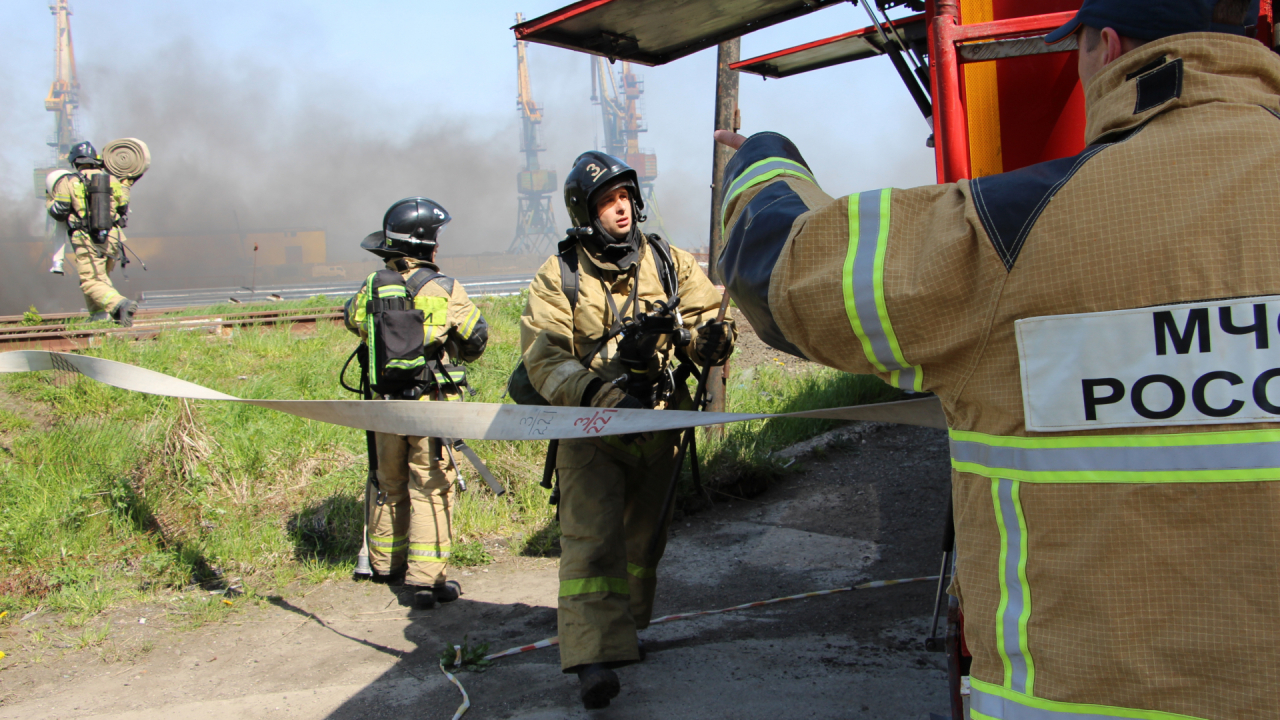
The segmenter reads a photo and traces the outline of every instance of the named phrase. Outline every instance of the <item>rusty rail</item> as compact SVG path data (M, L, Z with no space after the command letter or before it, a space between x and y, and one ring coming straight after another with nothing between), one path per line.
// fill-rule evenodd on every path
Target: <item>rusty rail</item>
M31 326L20 326L21 316L0 317L0 350L34 349L65 351L98 346L108 337L118 337L131 340L151 339L166 331L202 332L230 337L235 327L291 324L294 331L303 331L321 322L342 323L342 307L306 309L289 309L197 316L164 315L164 310L142 311L135 318L135 325L130 328L83 328L76 325L58 324ZM46 320L87 318L87 313L69 313L44 316Z

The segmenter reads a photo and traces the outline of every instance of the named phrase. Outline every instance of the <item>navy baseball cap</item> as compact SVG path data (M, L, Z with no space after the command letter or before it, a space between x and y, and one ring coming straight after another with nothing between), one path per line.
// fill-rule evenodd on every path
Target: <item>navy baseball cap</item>
M1162 0L1155 2L1148 0L1084 0L1082 7L1070 21L1047 35L1044 40L1048 44L1056 43L1076 32L1083 24L1100 29L1110 27L1123 36L1145 41L1150 41L1172 35L1193 32L1211 31L1214 0Z

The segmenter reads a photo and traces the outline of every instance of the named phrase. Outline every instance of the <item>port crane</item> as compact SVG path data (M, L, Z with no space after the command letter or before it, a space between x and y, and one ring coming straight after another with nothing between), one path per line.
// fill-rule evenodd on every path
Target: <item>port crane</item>
M533 98L526 54L526 42L516 40L518 86L517 105L522 125L521 150L525 156L525 167L517 174L518 208L516 231L508 252L515 254L549 254L563 235L556 225L552 199L559 189L555 170L540 168L539 153L545 149L540 142L540 126L542 122L542 107L536 104ZM516 14L517 23L522 22L522 15Z
M640 190L646 206L645 212L649 219L644 225L645 230L658 232L664 237L668 237L661 216L654 189L657 172L657 154L642 152L639 146L639 134L648 130L640 111L640 98L644 91L643 81L636 76L629 62L622 62L619 71L615 76L604 57L592 56L591 101L601 107L604 135L604 152L622 159L637 172L641 186Z

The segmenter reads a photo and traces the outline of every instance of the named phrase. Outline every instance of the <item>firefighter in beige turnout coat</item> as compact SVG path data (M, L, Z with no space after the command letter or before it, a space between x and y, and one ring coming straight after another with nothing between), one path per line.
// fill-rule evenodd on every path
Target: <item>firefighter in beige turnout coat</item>
M413 593L415 606L426 608L458 598L459 583L445 579L452 538L450 492L457 473L439 439L375 433L378 483L383 502L370 506L368 547L375 582L402 583ZM416 294L413 306L423 311L426 357L440 359L446 354L456 362L478 361L487 346L488 325L460 283L443 275L427 281ZM384 218L384 230L369 235L361 246L386 259L386 267L399 273L408 285L417 273L437 274L440 269L434 262L438 233L450 219L445 210L426 198L411 198L394 203ZM366 338L367 284L346 303L344 316L348 329ZM458 387L442 384L420 395L421 400L461 400Z
M110 176L111 199L110 206L112 228L99 243L85 226L89 215L89 195L87 185L96 174L108 174L91 143L82 142L72 148L67 158L75 172L64 173L55 183L47 203L49 213L56 218L66 218L71 245L74 249L74 262L87 309L94 321L111 319L123 326L130 326L138 304L122 295L116 290L109 276L122 256L124 237L122 228L126 225L132 181Z
M553 405L611 407L692 407L688 391L679 382L668 398L654 406L639 389L674 365L676 347L663 335L637 374L627 371L627 342L614 339L599 348L599 339L624 317L652 311L656 304L670 299L660 276L657 237L641 234L636 219L642 207L634 171L614 157L594 152L581 156L566 181L566 199L574 225L594 229L592 237L574 244L561 244L578 268L576 306L567 297L560 258L553 256L536 272L521 323L522 354L532 386ZM608 437L560 441L556 464L560 485L561 562L558 619L562 670L579 673L585 707L605 707L620 686L612 668L640 660L636 631L648 627L665 536L654 557L646 557L650 537L665 519L658 517L674 466L678 433L673 431L640 438ZM670 247L683 327L695 333L689 356L701 366L722 364L732 350L735 333L731 323L714 322L722 298L690 254ZM633 378L623 387L613 382L626 374Z
M730 294L769 343L848 372L877 374L904 388L937 392L950 424L958 562L952 592L961 599L972 664L972 717L1051 720L1275 717L1280 701L1280 474L1280 374L1274 348L1280 345L1280 58L1252 39L1207 31L1144 37L1139 20L1130 38L1090 17L1085 3L1080 63L1087 101L1087 149L1079 155L1000 175L908 190L885 189L834 199L820 190L797 148L781 135L716 136L738 150L726 172L727 245L721 265ZM1153 6L1104 0L1092 4L1135 11L1141 19Z

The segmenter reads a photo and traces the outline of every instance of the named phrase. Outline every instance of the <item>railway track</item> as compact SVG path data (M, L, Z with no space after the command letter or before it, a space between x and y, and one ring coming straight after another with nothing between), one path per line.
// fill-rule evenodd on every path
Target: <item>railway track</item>
M321 322L342 323L342 307L328 308L288 309L196 316L172 315L173 309L142 310L136 315L134 327L85 328L80 324L56 323L28 326L21 325L22 316L0 316L0 351L27 349L62 351L81 349L98 346L108 337L118 337L131 340L150 339L166 331L195 332L228 337L239 327L289 325L293 331L304 332ZM66 313L43 316L44 322L87 318L87 313Z
M41 325L22 325L23 316L0 316L0 351L27 349L66 351L95 347L111 336L133 340L154 338L164 331L198 332L230 337L237 327L289 325L293 331L305 332L322 322L342 323L342 307L246 311L194 316L182 316L173 314L194 306L230 302L253 302L303 299L335 290L332 286L298 286L270 291L261 290L254 294L237 293L238 289L207 289L185 292L143 293L144 302L165 305L161 307L142 307L136 315L134 327L85 328L82 322L69 322L87 319L88 313L59 313L42 315ZM526 275L460 278L470 297L515 295L527 287L532 278ZM341 294L349 294L357 288L343 285Z

